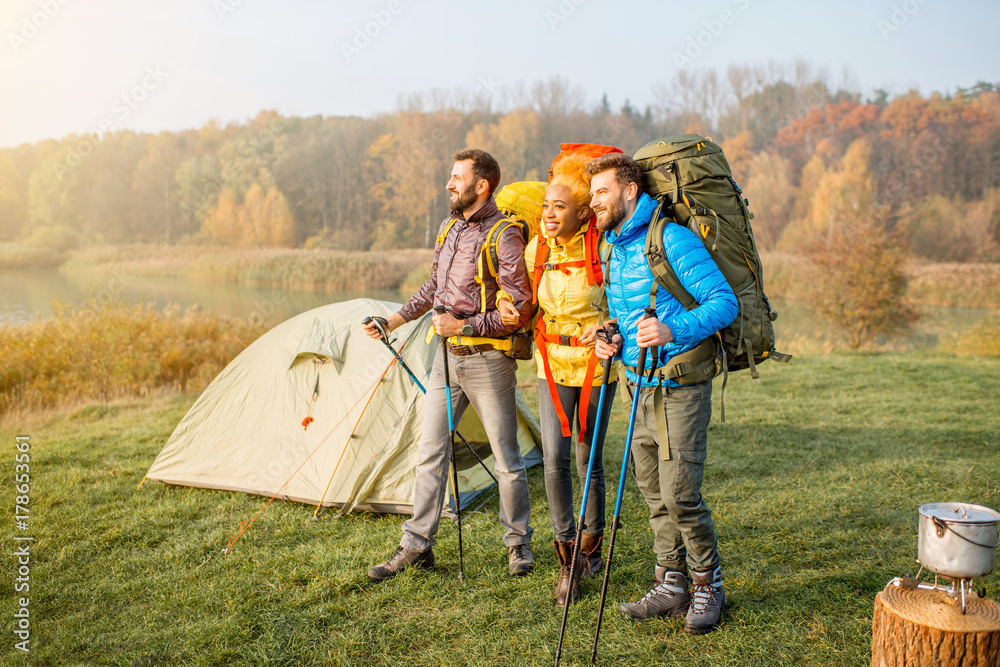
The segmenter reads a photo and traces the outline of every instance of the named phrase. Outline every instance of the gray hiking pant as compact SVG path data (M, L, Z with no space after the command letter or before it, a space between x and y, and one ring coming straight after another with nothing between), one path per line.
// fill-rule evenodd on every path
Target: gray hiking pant
M585 481L601 387L591 387L587 413L587 431L584 443L579 443L575 435L570 437L563 436L559 419L554 408L546 379L538 379L539 415L542 435L546 490L554 539L566 542L574 540L576 536L575 517L579 516L579 510L573 511L573 483L570 460L575 452L576 467L582 490ZM617 381L608 385L603 406L602 429L598 438L588 495L588 501L585 517L585 531L595 535L603 535L605 526L605 480L603 464L603 443L607 428L607 418L612 407ZM577 412L583 388L556 384L557 395L571 426L578 421Z
M495 472L499 482L500 522L507 530L504 540L506 547L531 543L532 530L529 524L530 506L525 466L517 443L516 380L516 361L496 349L464 356L449 354L449 369L454 419L456 428L470 402L482 421L494 456ZM414 516L403 524L401 544L406 549L422 551L434 545L447 492L451 455L442 353L439 346L426 388L423 431L418 453L414 491Z
M719 565L716 536L711 514L701 494L704 466L707 454L707 429L711 416L711 381L677 388L663 387L663 403L668 429L669 459L660 451L654 400L655 388L642 388L632 444L632 465L639 489L644 496L650 511L649 523L654 534L654 552L659 565L685 574L690 571L707 572ZM635 387L630 385L629 394L634 395Z

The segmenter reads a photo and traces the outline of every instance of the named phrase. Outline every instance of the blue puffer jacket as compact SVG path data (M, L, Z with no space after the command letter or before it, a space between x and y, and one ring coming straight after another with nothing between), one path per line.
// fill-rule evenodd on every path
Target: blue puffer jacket
M660 348L659 367L671 358L696 346L707 337L730 324L738 314L738 304L734 293L701 241L690 230L677 224L667 224L664 229L664 244L668 260L684 287L699 302L699 306L690 312L662 286L658 286L656 302L658 319L670 327L674 341ZM650 219L656 208L656 202L643 193L632 217L623 224L619 233L608 231L604 235L611 247L609 278L606 285L610 317L616 317L624 342L620 355L626 365L636 367L640 348L636 345L637 325L650 301L650 290L655 279L648 265L645 253L645 238ZM627 370L628 379L636 381L635 373ZM671 380L664 380L668 386L679 386ZM652 385L660 381L654 377ZM645 379L642 385L650 386Z

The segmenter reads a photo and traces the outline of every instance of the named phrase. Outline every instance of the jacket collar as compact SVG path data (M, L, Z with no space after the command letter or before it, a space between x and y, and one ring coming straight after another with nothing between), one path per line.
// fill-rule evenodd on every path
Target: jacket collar
M464 220L468 223L475 223L480 222L498 213L498 209L494 199L491 197L486 203L466 220L461 212L456 211L452 211L452 216L460 220Z
M605 238L609 243L614 244L620 240L624 243L629 243L636 237L645 234L646 229L657 206L656 201L644 193L640 197L632 216L622 225L621 230L617 233L613 230L605 232Z

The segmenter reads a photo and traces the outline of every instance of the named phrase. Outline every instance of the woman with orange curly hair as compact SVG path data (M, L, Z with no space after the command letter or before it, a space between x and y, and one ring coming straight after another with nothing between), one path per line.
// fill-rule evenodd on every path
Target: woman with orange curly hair
M595 576L603 567L601 545L605 524L605 485L602 458L603 442L616 385L609 384L600 421L596 415L599 398L600 372L594 349L595 334L607 310L599 252L601 239L590 204L590 180L585 167L590 158L579 153L557 158L545 196L539 235L526 246L525 258L538 310L535 331L537 373L539 380L539 407L544 457L545 481L556 552L560 565L554 597L559 605L579 599L578 579ZM584 484L594 426L600 424L581 541L579 567L572 592L569 588L576 529L574 520L571 458L575 458L580 484ZM504 323L518 314L511 304L500 302L501 312L511 311ZM573 427L576 422L578 435L574 444Z

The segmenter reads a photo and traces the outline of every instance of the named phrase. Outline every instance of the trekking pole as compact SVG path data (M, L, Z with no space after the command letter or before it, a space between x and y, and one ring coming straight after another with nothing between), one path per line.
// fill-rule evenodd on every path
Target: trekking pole
M458 488L458 480L456 454L454 441L455 433L452 398L451 394L447 342L446 337L439 334L443 359L446 400L448 413L449 436L451 452L451 460L453 495L457 520L459 552L459 582L464 584L464 558L462 536L461 512ZM435 313L442 314L447 310L444 305L434 306Z
M382 337L381 340L404 369L421 392L426 395L426 389L417 378L413 372L393 346L394 340L390 340L386 319L377 316L365 318L362 322L363 326L372 321ZM482 467L493 480L498 487L500 485L496 477L476 451L461 433L456 430L455 434L464 444L477 460Z
M644 372L647 353L647 348L640 347L636 372L639 382L636 386L633 395L630 415L614 512L612 523L607 562L602 587L598 613L597 623L591 657L591 664L595 664L600 631L605 603L606 595L612 563L616 534L620 524L620 517L626 477L638 405L640 397L642 376ZM655 311L651 308L645 308L645 317L655 317Z
M584 527L585 516L589 495L589 488L594 465L596 448L599 434L602 428L601 422L607 386L609 382L612 358L603 360L603 371L600 393L588 463L587 471L582 493L581 508L578 523L578 528L571 561L570 578L567 595L565 600L554 666L558 667L561 658L563 641L576 573L576 564L580 554L580 544ZM609 343L617 331L617 325L613 321L605 324L606 328L597 330L597 336Z

